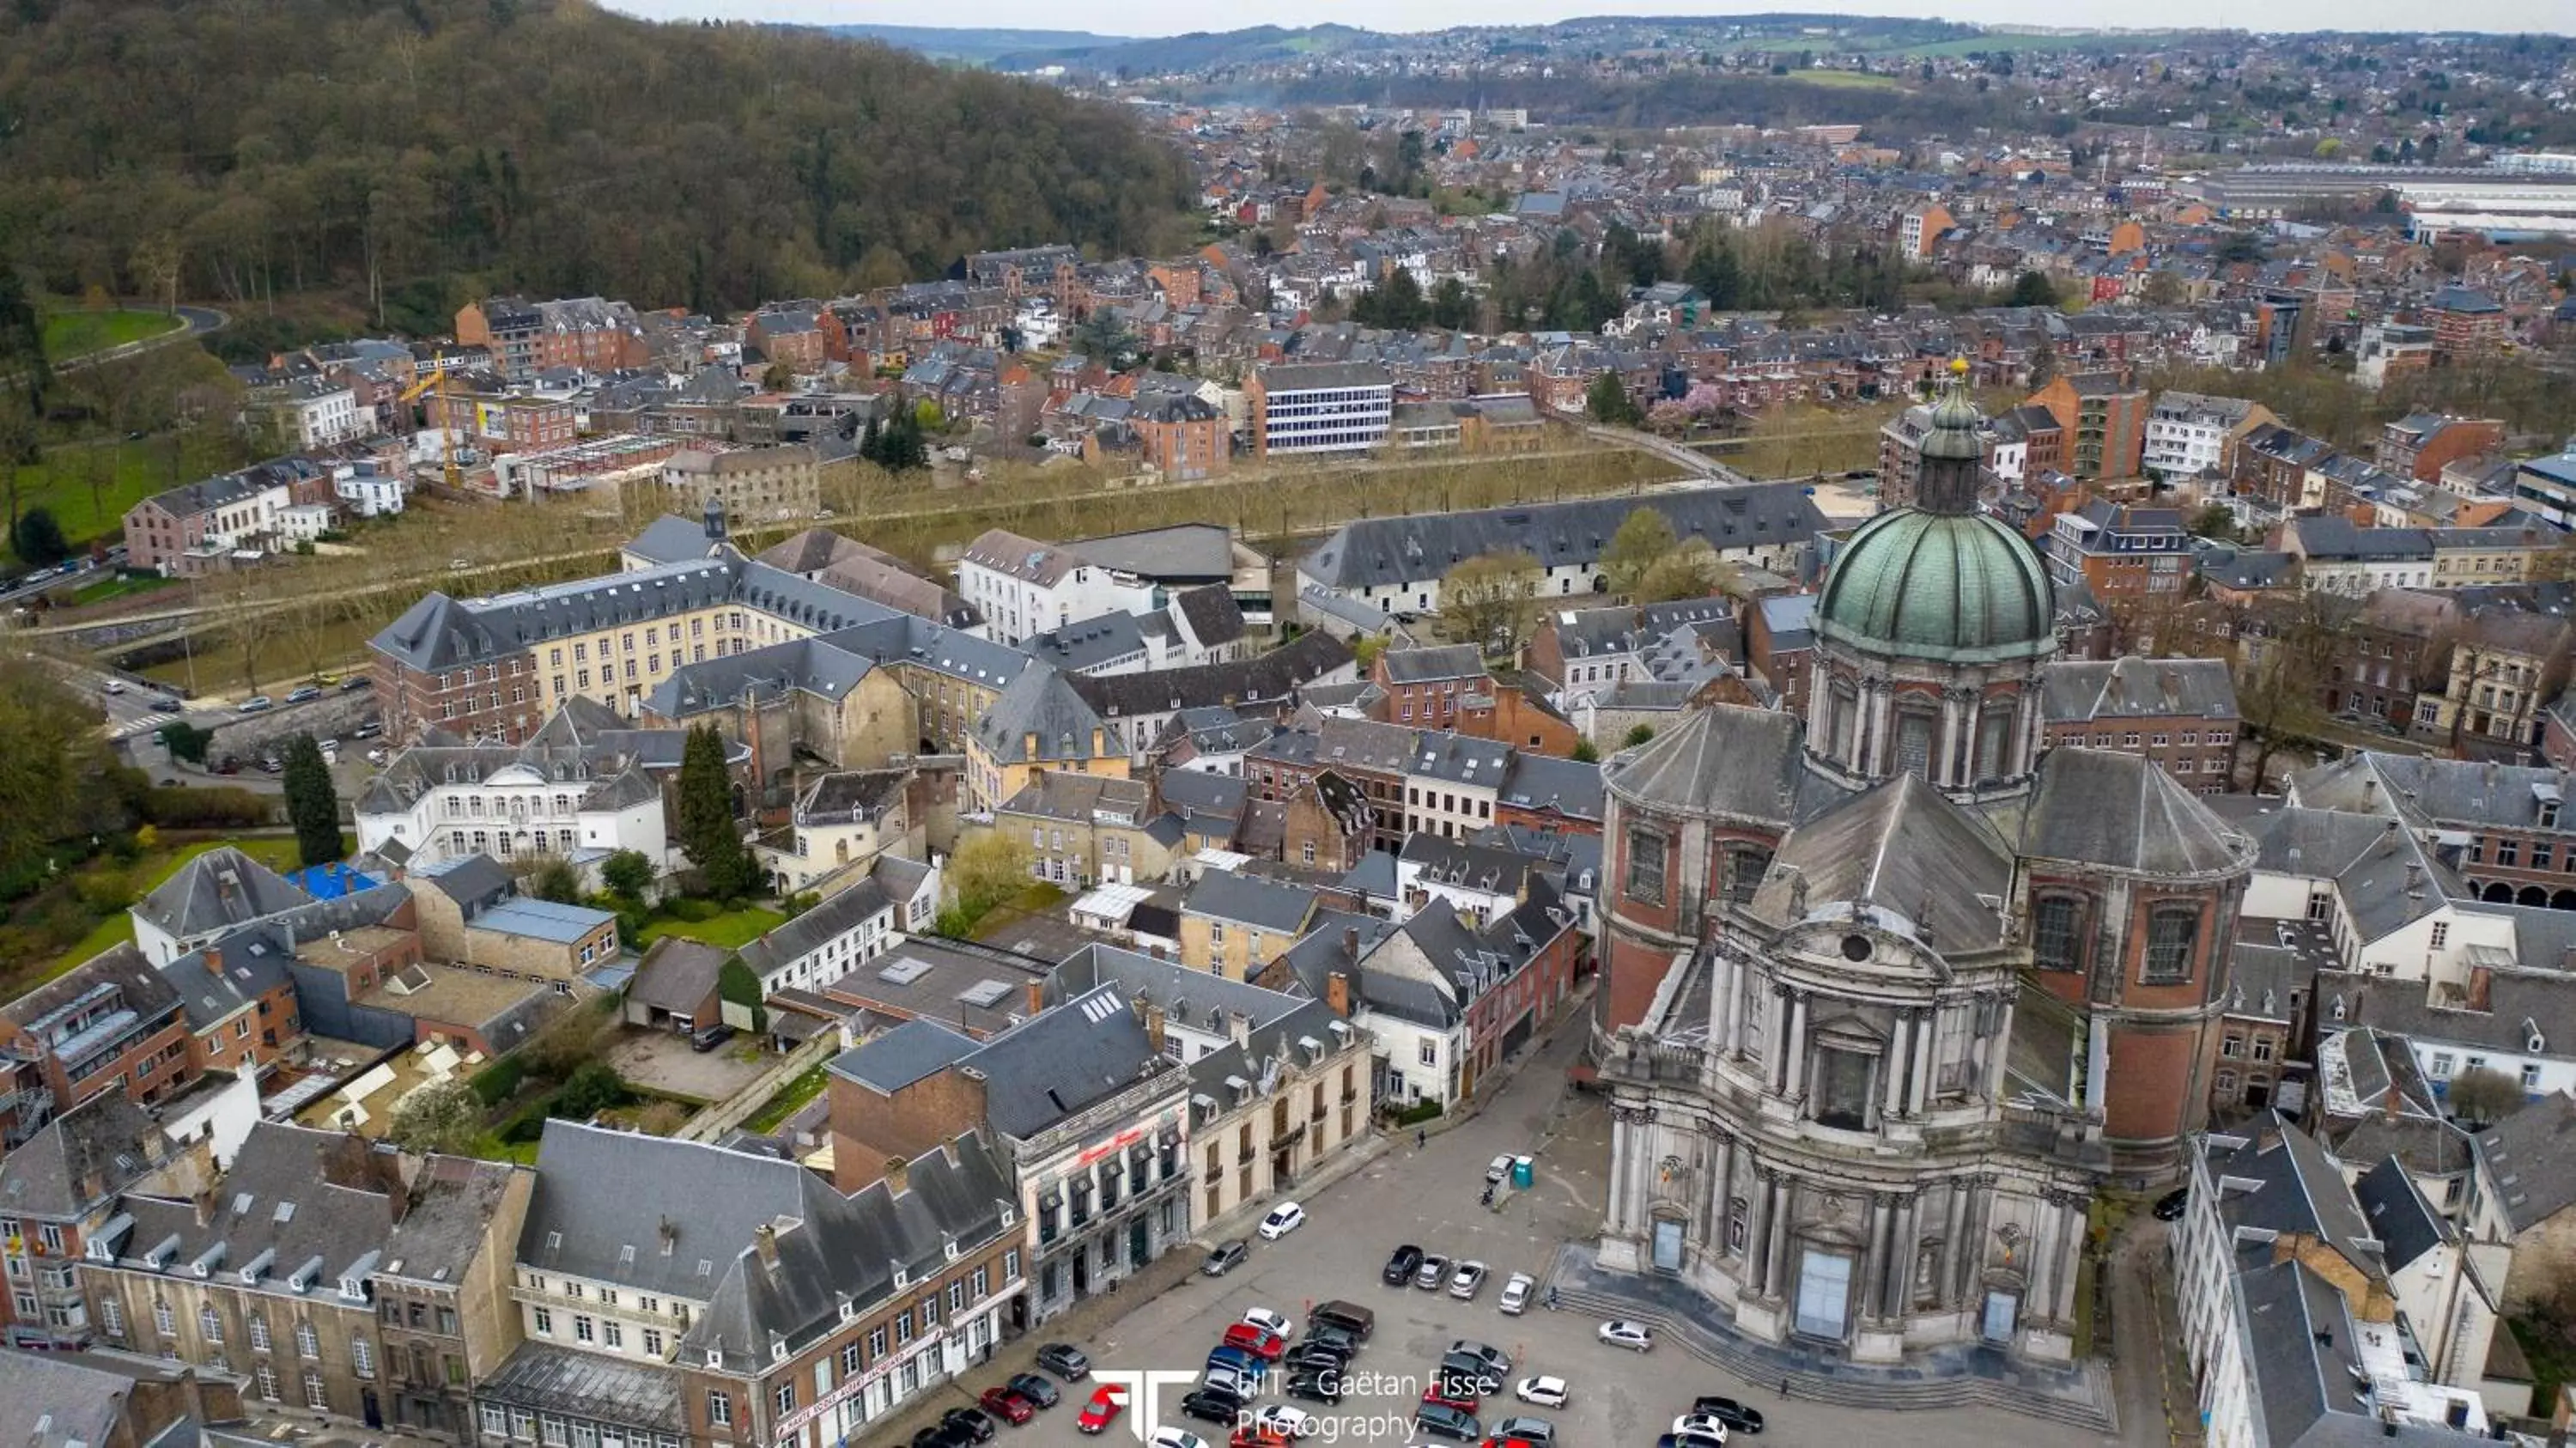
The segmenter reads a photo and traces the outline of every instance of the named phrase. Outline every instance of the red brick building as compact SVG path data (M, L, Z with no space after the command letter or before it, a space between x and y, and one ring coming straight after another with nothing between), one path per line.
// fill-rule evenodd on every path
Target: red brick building
M2084 480L2126 478L2139 474L2150 407L2150 394L2146 389L2129 385L2113 374L2096 372L2059 377L2033 394L2029 401L2047 409L2066 438L2064 472ZM2028 466L2039 466L2038 445L2034 438Z
M0 1139L15 1141L54 1113L101 1094L121 1090L139 1104L150 1105L183 1088L190 1079L190 1035L178 992L156 972L136 945L126 941L0 1007L0 1102Z
M1457 719L1461 694L1488 688L1491 682L1479 649L1472 644L1385 650L1372 665L1371 678L1385 693L1374 717L1382 722L1453 730Z

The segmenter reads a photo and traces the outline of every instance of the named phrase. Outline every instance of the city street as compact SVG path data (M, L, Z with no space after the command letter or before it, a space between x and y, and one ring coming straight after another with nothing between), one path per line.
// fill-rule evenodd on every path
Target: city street
M1582 1043L1579 1020L1564 1027L1482 1112L1416 1147L1409 1135L1356 1173L1302 1200L1309 1221L1279 1242L1252 1241L1250 1259L1221 1279L1194 1275L1080 1341L1100 1368L1195 1372L1225 1325L1256 1305L1288 1314L1300 1333L1313 1303L1339 1297L1375 1311L1376 1331L1353 1367L1361 1389L1336 1409L1298 1402L1324 1422L1318 1441L1402 1442L1425 1376L1452 1341L1465 1337L1510 1353L1513 1380L1535 1373L1564 1377L1573 1387L1568 1407L1552 1411L1517 1403L1507 1390L1482 1405L1483 1423L1524 1412L1555 1422L1561 1443L1646 1448L1698 1394L1731 1395L1771 1419L1762 1442L1860 1443L1899 1430L1896 1418L1871 1410L1780 1400L1776 1384L1746 1384L1666 1341L1644 1356L1599 1343L1594 1317L1535 1305L1523 1316L1505 1316L1494 1305L1510 1272L1539 1273L1559 1242L1590 1233L1602 1212L1608 1150L1607 1114L1598 1098L1566 1092L1563 1071ZM1901 1427L1908 1448L2038 1448L2086 1438L2057 1425L1993 1409L1906 1414ZM1382 1284L1380 1270L1399 1243L1487 1263L1493 1273L1473 1301ZM1479 1205L1486 1164L1504 1152L1535 1152L1536 1186L1492 1211ZM964 1381L975 1392L1020 1368L1047 1332L1043 1327ZM1223 1432L1179 1416L1174 1388L1163 1390L1162 1418L1223 1448ZM1073 1441L1070 1407L1060 1407L1029 1429L1051 1441ZM972 1395L952 1384L929 1396L940 1409L967 1401Z

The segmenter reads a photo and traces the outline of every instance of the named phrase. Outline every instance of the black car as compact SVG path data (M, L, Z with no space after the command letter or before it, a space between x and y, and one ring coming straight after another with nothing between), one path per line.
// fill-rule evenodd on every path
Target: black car
M1249 1250L1248 1241L1236 1239L1221 1244L1211 1251L1202 1269L1205 1276L1221 1276L1247 1259Z
M1182 1414L1206 1422L1230 1427L1235 1421L1241 1405L1232 1396L1219 1392L1200 1390L1190 1392L1182 1398L1179 1409Z
M1340 1328L1319 1324L1312 1325L1300 1347L1321 1346L1343 1355L1346 1359L1357 1355L1360 1345L1357 1338Z
M1304 1371L1293 1374L1286 1383L1285 1392L1290 1397L1327 1405L1337 1405L1342 1399L1343 1375L1335 1370Z
M1728 1397L1711 1395L1694 1398L1690 1416L1706 1416L1715 1418L1731 1432L1758 1433L1764 1431L1765 1421L1761 1412Z
M2178 1221L2185 1213L2188 1202L2188 1187L2176 1189L2157 1200L2152 1207L2152 1214L2156 1220L2167 1222Z
M1303 1371L1339 1371L1347 1367L1352 1355L1330 1344L1308 1342L1291 1349L1281 1360L1282 1368L1292 1373Z
M1072 1344L1056 1342L1042 1345L1034 1356L1038 1367L1068 1382L1081 1380L1089 1375L1089 1361L1087 1355Z
M1411 1282L1423 1259L1423 1250L1416 1245L1406 1244L1396 1248L1383 1271L1382 1278L1386 1285L1401 1287Z
M1501 1391L1502 1379L1489 1366L1474 1356L1462 1353L1445 1356L1436 1369L1436 1378L1444 1387L1459 1389L1462 1395L1482 1397Z
M1422 1435L1472 1443L1481 1436L1481 1425L1472 1414L1442 1404L1426 1403L1420 1406L1414 1418L1414 1425Z
M989 1442L996 1436L997 1428L992 1419L976 1407L957 1407L949 1410L942 1416L942 1423L954 1431L966 1435L967 1440L979 1444Z
M916 1432L911 1440L912 1448L968 1448L972 1441L970 1430L961 1425L943 1419Z
M1054 1407L1061 1399L1057 1387L1045 1377L1036 1373L1019 1373L1008 1379L1006 1385L1012 1391L1027 1399L1039 1409Z

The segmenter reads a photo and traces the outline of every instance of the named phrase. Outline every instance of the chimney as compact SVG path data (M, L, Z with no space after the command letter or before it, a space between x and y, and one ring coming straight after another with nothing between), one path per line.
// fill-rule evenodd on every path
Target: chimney
M754 1246L762 1267L774 1274L780 1266L777 1249L776 1230L773 1224L763 1223L755 1229Z
M211 1187L203 1187L194 1193L193 1198L194 1216L196 1225L201 1228L208 1226L213 1219L216 1193Z
M883 1177L891 1196L899 1197L908 1190L909 1159L901 1156L888 1157Z
M1355 963L1359 954L1359 933L1355 926L1344 926L1342 934L1342 952L1345 959Z
M2410 861L2404 866L2405 884L2409 896L2420 893L2423 882L2423 868L2419 861Z
M202 954L204 967L210 975L220 980L223 975L223 959L221 947L210 945L203 950Z
M1237 1046L1248 1048L1250 1031L1252 1021L1248 1013L1237 1010L1227 1011L1228 1034Z
M1351 1011L1350 986L1351 978L1347 972L1335 971L1328 975L1326 982L1326 1001L1329 1009L1336 1018L1347 1018Z
M1146 1010L1144 1023L1151 1052L1158 1056L1164 1053L1166 1045L1166 1012L1158 1005L1150 1005Z
M1033 730L1024 734L1024 757L1029 760L1035 760L1039 753L1039 734Z
M2491 1010L2491 968L2483 965L2473 965L2470 969L2467 985L2467 1007L2473 1011L2484 1012Z
M1107 751L1105 745L1105 729L1100 726L1095 726L1092 731L1091 744L1091 756L1095 758L1105 757Z
M1045 1008L1043 979L1033 979L1026 983L1025 994L1025 1008L1027 1016L1034 1017L1043 1012Z

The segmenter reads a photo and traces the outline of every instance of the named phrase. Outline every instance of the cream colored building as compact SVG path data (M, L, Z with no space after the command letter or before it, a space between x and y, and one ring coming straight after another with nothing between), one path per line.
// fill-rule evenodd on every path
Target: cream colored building
M808 445L726 450L687 449L666 460L660 472L665 505L686 516L703 516L710 502L721 502L727 517L737 524L777 522L815 516L820 506L818 454Z

